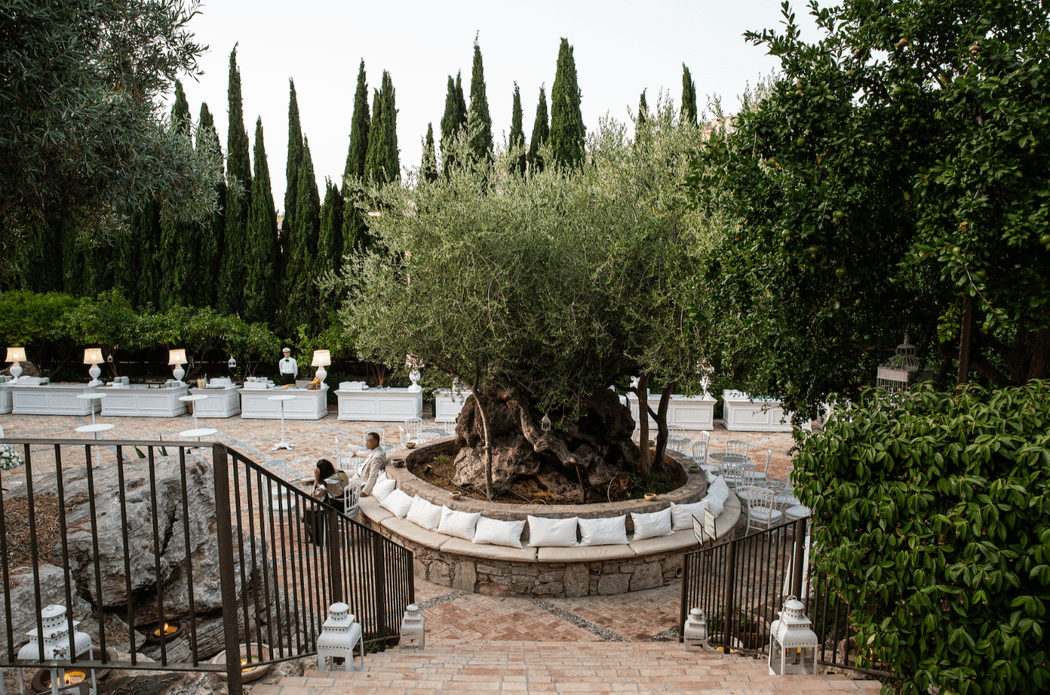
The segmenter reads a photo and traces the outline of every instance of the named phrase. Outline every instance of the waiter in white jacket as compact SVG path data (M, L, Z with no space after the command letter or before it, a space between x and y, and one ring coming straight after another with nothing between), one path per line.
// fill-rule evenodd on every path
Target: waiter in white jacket
M291 349L286 346L283 350L283 357L279 362L279 373L282 384L294 384L297 376L298 368L297 361L291 357Z

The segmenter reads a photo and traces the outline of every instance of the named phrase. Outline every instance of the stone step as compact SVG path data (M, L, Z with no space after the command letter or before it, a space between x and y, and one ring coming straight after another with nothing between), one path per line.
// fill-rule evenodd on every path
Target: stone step
M307 670L302 677L290 677L273 684L253 686L250 695L319 695L323 693L431 695L447 692L510 693L615 693L696 692L703 693L796 693L802 691L840 690L878 692L881 684L876 681L852 681L840 675L770 677L765 661L707 650L687 649L676 642L622 643L483 642L450 640L429 640L424 650L392 650L366 656L363 672Z

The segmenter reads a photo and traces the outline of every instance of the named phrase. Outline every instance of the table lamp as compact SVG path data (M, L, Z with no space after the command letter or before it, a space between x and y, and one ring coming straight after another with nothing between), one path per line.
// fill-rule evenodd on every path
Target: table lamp
M171 349L169 352L169 366L174 365L173 375L176 381L181 382L185 372L181 366L187 362L185 349Z
M103 360L101 348L86 348L84 354L84 364L88 364L92 365L89 370L89 374L92 378L88 385L91 386L97 386L103 384L99 378L101 371L99 365Z
M317 367L316 375L321 381L323 383L327 376L327 371L324 369L331 364L330 350L314 350L311 366Z
M6 361L12 364L10 371L11 376L16 380L19 378L23 371L20 365L20 361L25 361L26 357L24 347L8 347L7 352Z

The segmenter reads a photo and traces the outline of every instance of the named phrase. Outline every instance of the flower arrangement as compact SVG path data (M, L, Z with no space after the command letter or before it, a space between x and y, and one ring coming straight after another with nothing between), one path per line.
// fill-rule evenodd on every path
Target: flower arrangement
M15 448L7 445L0 445L0 469L9 470L24 465L24 457Z

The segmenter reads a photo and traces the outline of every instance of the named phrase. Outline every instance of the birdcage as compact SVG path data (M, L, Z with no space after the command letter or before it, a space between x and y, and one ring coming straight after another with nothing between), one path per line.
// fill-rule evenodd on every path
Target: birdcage
M905 334L904 343L897 346L894 357L878 368L877 377L877 387L891 393L895 393L907 389L910 384L931 378L932 374L927 370L923 370L920 359L916 355L916 347L910 344L908 336Z

